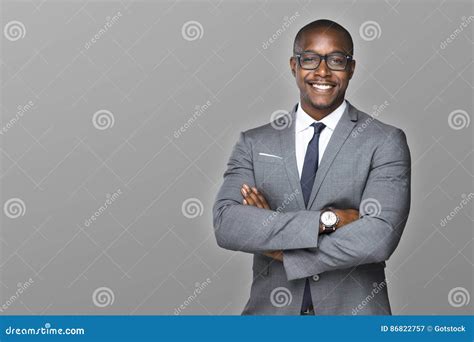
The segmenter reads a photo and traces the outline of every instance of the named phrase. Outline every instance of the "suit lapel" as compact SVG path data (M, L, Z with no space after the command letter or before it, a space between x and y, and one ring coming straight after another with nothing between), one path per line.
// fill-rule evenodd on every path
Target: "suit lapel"
M311 208L322 183L336 156L351 132L357 121L357 110L348 101L346 109L338 123L328 143L318 168L308 204L308 208ZM294 141L293 143L293 149L294 147Z
M296 110L297 106L295 106L289 114L289 123L286 128L280 130L280 142L282 155L286 169L287 174L289 181L291 185L291 189L295 192L297 202L299 207L303 209L305 208L304 200L300 183L299 173L298 173L296 157L295 150L295 130Z

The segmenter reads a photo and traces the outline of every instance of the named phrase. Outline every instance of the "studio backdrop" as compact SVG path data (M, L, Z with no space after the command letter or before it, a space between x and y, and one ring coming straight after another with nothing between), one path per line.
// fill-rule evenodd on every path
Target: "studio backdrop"
M185 315L239 315L248 299L252 280L251 255L218 248L212 224L212 208L229 156L241 132L267 123L279 113L290 111L300 98L288 64L296 32L307 23L320 18L332 19L348 29L354 38L356 71L345 96L353 105L380 120L404 130L412 154L412 201L409 219L398 248L387 262L388 291L394 315L442 314L453 315L472 314L473 262L473 141L472 137L473 59L473 6L471 1L57 1L1 1L1 154L0 314Z

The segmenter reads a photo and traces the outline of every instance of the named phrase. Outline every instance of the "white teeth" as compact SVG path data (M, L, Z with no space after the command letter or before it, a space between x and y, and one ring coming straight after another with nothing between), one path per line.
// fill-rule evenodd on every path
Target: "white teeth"
M312 87L322 90L327 90L333 87L332 85L326 84L317 84L315 83L311 85L314 86Z

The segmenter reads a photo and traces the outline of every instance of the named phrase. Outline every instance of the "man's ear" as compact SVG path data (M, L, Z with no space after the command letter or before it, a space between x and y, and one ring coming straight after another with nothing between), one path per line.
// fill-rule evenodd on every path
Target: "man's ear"
M296 59L293 55L292 58L291 56L289 61L290 65L290 68L292 73L295 78L296 78L296 67L297 67L296 63Z
M349 79L351 79L353 75L355 70L356 62L355 60L352 60L350 65L349 74Z

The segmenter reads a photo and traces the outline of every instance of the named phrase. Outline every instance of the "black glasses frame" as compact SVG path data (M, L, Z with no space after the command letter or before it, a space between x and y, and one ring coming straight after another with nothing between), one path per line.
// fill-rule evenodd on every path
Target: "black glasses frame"
M348 64L349 66L349 62L353 60L353 56L349 55L345 55L341 53L332 53L325 55L320 55L316 53L306 53L309 55L318 56L320 60L317 66L313 68L306 68L302 66L301 62L301 58L304 53L294 55L297 59L300 67L305 70L316 70L320 65L323 60L325 61L327 66L330 70L337 71L341 71L346 70L347 66ZM327 62L327 58L335 55L342 55L345 57L347 61L345 67L342 69L337 69L331 68Z

